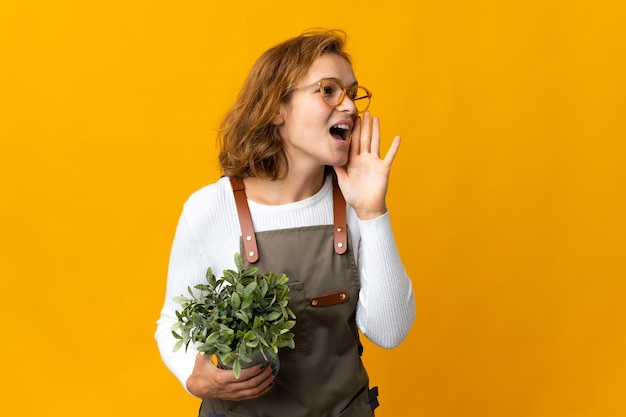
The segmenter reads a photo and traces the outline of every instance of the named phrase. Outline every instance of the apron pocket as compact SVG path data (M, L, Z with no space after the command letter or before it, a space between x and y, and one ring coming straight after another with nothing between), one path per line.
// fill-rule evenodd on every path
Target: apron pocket
M294 282L287 282L287 285L290 289L291 298L288 303L288 307L293 311L296 316L296 323L292 330L295 336L294 335L295 349L285 348L281 349L280 354L285 355L297 352L306 352L310 350L309 335L310 330L307 321L307 313L306 309L307 305L302 282L296 281Z

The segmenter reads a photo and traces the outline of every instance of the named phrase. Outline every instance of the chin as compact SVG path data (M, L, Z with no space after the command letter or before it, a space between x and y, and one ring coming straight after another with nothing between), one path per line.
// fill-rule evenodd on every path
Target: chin
M337 161L330 164L329 165L329 166L334 167L344 167L347 163L348 162L347 157L345 160Z

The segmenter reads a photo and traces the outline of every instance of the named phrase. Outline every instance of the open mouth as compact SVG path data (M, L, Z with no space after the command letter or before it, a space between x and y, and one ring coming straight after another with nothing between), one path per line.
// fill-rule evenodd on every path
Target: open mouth
M332 126L330 129L330 134L336 139L344 142L349 140L351 131L351 127L347 124L343 123Z

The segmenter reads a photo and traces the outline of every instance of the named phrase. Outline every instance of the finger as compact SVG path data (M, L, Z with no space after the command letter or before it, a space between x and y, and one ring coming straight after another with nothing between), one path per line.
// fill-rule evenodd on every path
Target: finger
M360 152L370 152L371 134L371 115L367 110L363 115L361 123L360 138Z
M269 366L259 365L261 366L254 366L242 369L238 378L236 378L233 371L229 369L227 375L222 382L229 385L233 389L241 390L256 386L263 380L272 374L273 369Z
M262 387L258 387L258 389L252 389L247 391L236 398L236 400L240 401L241 400L247 400L256 398L261 396L267 393L272 387L272 383L271 382L266 386Z
M362 123L361 118L357 117L354 125L352 133L352 137L350 149L350 157L358 155L360 151L360 135Z
M374 117L372 120L371 139L370 152L378 156L380 155L380 121L378 117Z
M206 366L215 365L213 355L205 354L200 352L196 354L196 363L200 366Z
M398 152L400 145L401 141L401 137L400 136L396 136L393 141L390 147L385 156L384 161L388 166L391 166Z
M275 373L271 367L267 367L267 369L244 381L232 384L229 388L238 399L246 399L255 398L269 391L275 378Z

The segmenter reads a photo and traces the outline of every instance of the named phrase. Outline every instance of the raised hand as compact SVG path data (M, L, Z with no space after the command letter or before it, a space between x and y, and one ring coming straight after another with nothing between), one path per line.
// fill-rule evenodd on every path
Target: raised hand
M337 176L338 182L347 203L354 208L358 217L362 220L368 220L378 217L387 211L385 200L388 184L391 166L400 146L400 136L395 137L385 157L381 160L380 153L380 122L377 117L371 118L370 112L365 112L362 118L357 119L352 134L352 139L348 162L344 167L334 167Z

